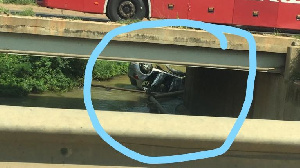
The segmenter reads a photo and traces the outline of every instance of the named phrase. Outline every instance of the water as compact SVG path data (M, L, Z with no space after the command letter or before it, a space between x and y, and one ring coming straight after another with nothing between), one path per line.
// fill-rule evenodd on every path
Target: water
M93 104L95 110L117 111L132 112L149 112L149 108L147 107L148 99L147 95L143 93L115 90L108 90L104 88L98 87L92 87L91 92ZM10 105L15 106L36 107L58 108L69 109L86 109L83 100L83 88L77 88L69 92L63 93L51 93L51 92L40 94L31 94L27 97L15 98L8 98L0 97L0 105ZM123 76L116 77L111 80L105 81L100 82L96 81L93 82L94 85L101 85L121 88L130 89L135 89L135 86L130 85L128 77L125 75ZM175 113L175 109L178 105L182 103L182 100L177 98L173 98L171 99L162 99L161 104L168 112L172 114Z

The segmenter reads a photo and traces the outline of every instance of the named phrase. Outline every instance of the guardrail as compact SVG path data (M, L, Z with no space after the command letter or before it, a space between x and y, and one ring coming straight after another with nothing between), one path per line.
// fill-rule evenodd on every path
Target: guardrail
M74 164L87 165L145 167L147 166L132 160L113 150L110 146L103 142L93 129L86 110L76 110L28 107L5 106L0 106L0 162L22 162L56 164ZM156 156L185 153L213 149L220 146L224 142L236 119L234 118L226 118L191 116L185 116L158 114L152 114L97 111L98 118L106 131L114 138L129 148L145 155ZM209 159L169 165L172 167L197 167L201 166L220 167L240 167L243 165L250 167L257 166L264 167L295 167L299 166L300 160L300 136L299 132L300 122L261 120L255 120L246 120L239 133L235 141L228 152L221 156ZM161 167L166 167L166 165L161 165Z

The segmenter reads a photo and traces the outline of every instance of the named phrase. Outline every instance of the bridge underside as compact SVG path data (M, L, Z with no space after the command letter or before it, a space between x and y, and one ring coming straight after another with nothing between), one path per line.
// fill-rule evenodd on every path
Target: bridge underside
M118 41L111 41L100 55L99 59L126 61L134 61L173 64L195 66L224 69L247 70L249 62L248 59L248 51L227 50L199 47L172 45L168 45L149 43L123 42ZM100 40L80 38L76 38L53 36L45 36L29 34L21 34L0 32L0 52L7 53L26 54L40 56L57 56L64 57L89 58L89 56ZM280 73L283 71L285 64L286 54L277 53L257 52L257 71Z

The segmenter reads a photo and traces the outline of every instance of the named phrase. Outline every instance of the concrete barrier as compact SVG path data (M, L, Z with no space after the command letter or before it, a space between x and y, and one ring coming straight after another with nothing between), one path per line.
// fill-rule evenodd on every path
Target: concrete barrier
M224 155L214 158L189 162L166 165L158 165L152 166L139 163L124 156L114 150L108 145L101 140L94 130L89 119L87 112L84 110L77 110L42 108L6 106L0 106L0 165L9 164L6 162L29 163L34 163L78 165L118 166L141 167L198 167L202 166L217 167L252 167L256 166L263 167L298 167L300 163L300 136L299 132L300 122L260 120L247 120L243 126L230 150ZM213 149L220 146L224 141L235 122L235 118L198 117L157 114L150 114L118 112L112 112L98 111L97 115L104 129L114 138L129 148L145 155L156 156L185 153Z
M116 36L103 51L101 54L101 59L162 63L223 69L248 70L249 63L248 56L248 43L244 38L230 34L226 34L228 42L228 50L224 51L220 49L219 40L211 34L205 31L189 29L169 28L154 28L152 29L144 29L123 34ZM30 17L14 17L0 16L0 38L3 39L0 43L0 53L14 53L36 55L60 56L65 57L88 58L90 54L106 33L113 29L122 25L115 23L73 21L58 19L50 19ZM254 35L257 45L257 70L264 72L281 73L285 66L286 48L296 41L294 38L271 36Z
M94 39L102 39L107 32L122 25L115 23L108 22L110 23L83 21L73 21L60 19L31 17L9 16L2 15L0 18L0 32L7 32L31 34L57 36L70 37ZM119 41L144 42L149 43L168 44L175 45L194 46L214 48L220 48L220 44L218 39L206 31L189 29L169 28L154 28L149 31L149 29L144 29L120 35L114 38L114 40ZM297 39L289 37L283 37L272 35L263 35L253 34L257 44L257 51L277 53L287 53L287 47L293 43L298 41ZM237 50L248 50L248 43L244 38L230 34L226 34L228 41L228 49Z

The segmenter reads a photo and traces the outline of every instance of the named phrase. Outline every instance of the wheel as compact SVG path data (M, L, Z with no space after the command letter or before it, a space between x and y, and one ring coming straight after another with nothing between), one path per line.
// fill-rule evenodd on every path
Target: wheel
M151 64L147 63L139 63L139 67L141 72L144 74L150 74L152 72L153 66Z
M115 21L131 19L137 19L141 20L145 17L146 11L145 5L143 1L144 0L110 0L107 7L107 14L106 14L111 21Z

